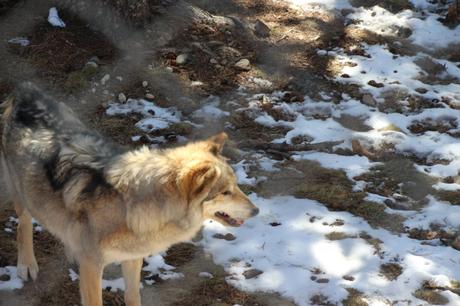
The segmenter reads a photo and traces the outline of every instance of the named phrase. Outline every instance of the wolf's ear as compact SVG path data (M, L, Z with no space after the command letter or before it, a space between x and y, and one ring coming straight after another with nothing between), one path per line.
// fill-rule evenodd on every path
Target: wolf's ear
M207 140L206 141L209 151L216 155L221 154L225 143L228 138L228 135L224 132L218 134L211 137Z
M201 202L205 199L221 175L221 171L211 162L201 162L183 171L185 172L179 176L179 183L180 189L183 194L186 198L189 203L197 201Z

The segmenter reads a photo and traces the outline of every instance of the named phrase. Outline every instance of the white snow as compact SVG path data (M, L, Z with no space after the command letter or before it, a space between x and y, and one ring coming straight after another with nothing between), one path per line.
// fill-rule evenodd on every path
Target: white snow
M53 7L49 9L48 22L52 25L56 27L65 27L66 25L63 20L59 17L56 7Z
M214 277L211 273L207 272L199 272L198 276L204 278L212 279Z
M296 199L292 197L276 197L269 199L260 198L253 194L250 199L261 209L260 214L239 228L226 228L218 223L209 221L205 224L203 246L207 252L211 253L215 262L224 266L230 276L226 279L232 284L246 291L275 291L293 300L299 305L309 305L310 297L321 292L332 302L339 302L347 296L346 288L353 287L365 293L371 301L390 299L402 303L411 303L418 304L422 302L411 295L424 281L438 279L455 280L460 278L460 258L456 250L442 246L436 247L424 245L403 235L394 235L385 230L372 228L363 220L348 213L329 211L320 203L306 199ZM403 267L403 274L394 281L389 281L379 273L380 264L396 262ZM364 231L375 238L382 240L382 250L379 255L365 240L359 238L359 233ZM352 238L333 241L325 239L324 235L335 231L343 232ZM261 275L247 280L242 273L253 268L263 271ZM215 233L225 234L229 232L238 237L233 241L212 238ZM460 296L443 293L453 305L460 302ZM329 279L328 283L320 283L310 280L312 276ZM329 226L337 219L343 220L345 225L338 227ZM268 224L276 219L281 225L274 227ZM354 281L346 281L343 276L354 276ZM319 275L314 273L317 268L321 271ZM460 220L458 215L451 218Z
M359 156L346 156L334 154L325 153L321 152L305 152L293 156L293 160L299 160L303 159L312 160L318 161L322 167L334 169L344 170L347 174L347 176L351 179L356 176L358 176L368 171L372 167L377 165L379 163L371 163L367 157Z
M4 267L0 267L0 277L3 277L5 274L8 278L8 280L0 280L0 290L10 290L19 289L23 287L23 283L21 279L18 277L17 272L17 268L13 266L8 266Z
M146 132L151 132L155 130L163 129L167 128L171 124L180 122L181 115L179 111L174 108L162 108L151 102L141 99L138 100L134 99L128 99L126 103L111 103L106 111L107 115L122 115L139 114L143 116L143 117L140 121L136 123L136 127Z

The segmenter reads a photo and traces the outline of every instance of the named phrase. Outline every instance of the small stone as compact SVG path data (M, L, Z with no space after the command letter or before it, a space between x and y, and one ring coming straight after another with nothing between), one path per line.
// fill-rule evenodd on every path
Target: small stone
M250 65L250 61L247 59L242 59L235 63L234 67L240 70L247 71L249 71L251 69Z
M380 88L384 87L384 84L383 83L379 83L374 80L370 80L368 83L368 85L378 88Z
M254 278L263 273L263 271L256 269L251 269L249 270L248 270L244 272L243 271L243 275L246 279L250 279Z
M95 62L96 64L100 64L100 59L96 56L94 56L90 58L89 61L91 62Z
M319 283L329 283L329 279L325 278L319 278L321 279L317 279L316 282Z
M459 250L460 250L460 236L457 236L453 242L452 242L451 246L456 249Z
M109 74L105 74L101 80L101 84L104 85L110 80L110 76Z
M269 224L274 227L279 226L282 224L278 222L273 222L269 223Z
M147 87L148 86L148 82L147 81L143 81L142 84L143 87Z
M88 61L86 64L86 66L92 67L94 68L98 68L98 64L97 63L92 61Z
M312 281L316 281L317 280L317 276L313 276L315 275L311 276L310 278Z
M116 79L121 82L122 80L123 82L123 77L119 76L117 76Z
M270 36L270 29L265 23L258 19L259 20L256 20L254 27L254 31L256 35L256 36L264 38Z
M211 65L212 64L217 64L218 62L216 59L212 58L210 60Z
M118 96L118 98L119 102L124 103L127 101L127 98L125 94L124 93L120 93Z
M350 275L346 275L342 277L344 278L343 279L347 280L348 281L353 281L356 279L352 276Z
M229 233L225 234L225 235L218 233L217 233L213 235L213 238L226 240L227 241L232 241L236 239L236 238L233 234Z
M188 55L184 53L183 54L179 54L176 58L176 64L179 65L184 65L188 60Z
M421 94L424 94L428 92L429 91L425 88L416 88L415 91Z
M5 281L5 282L10 280L10 276L8 274L4 274L0 276L0 281Z
M377 104L376 100L374 98L371 94L364 94L362 97L362 102L367 105L373 107L375 107Z
M165 68L167 72L171 72L172 73L173 72L173 68L168 66L168 67Z
M145 96L146 99L149 100L154 100L155 98L155 96L153 94L149 93L148 92Z
M344 78L350 78L350 75L346 74L342 74L341 77Z

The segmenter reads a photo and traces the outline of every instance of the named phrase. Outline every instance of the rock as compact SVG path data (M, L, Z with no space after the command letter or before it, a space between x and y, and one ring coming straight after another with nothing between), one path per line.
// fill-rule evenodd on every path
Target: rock
M457 236L453 242L451 244L452 247L458 250L460 250L460 235L458 236Z
M232 241L236 239L236 238L233 234L229 233L225 234L225 235L218 233L217 233L212 236L212 237L218 239L222 239L228 241Z
M362 97L362 102L367 105L373 107L375 107L377 104L377 102L371 94L364 94Z
M368 85L378 88L380 88L384 87L384 84L383 83L379 83L374 80L370 80L368 83Z
M100 59L96 56L94 56L90 58L89 61L90 62L95 62L96 64L100 64Z
M212 58L210 60L211 65L212 64L218 64L218 61L216 59Z
M325 278L319 278L321 279L317 279L316 282L319 283L329 283L329 279Z
M166 69L165 67L166 71L172 73L173 72L173 68L171 67L166 67Z
M184 65L188 60L188 54L182 53L184 54L179 54L176 58L176 64L179 65Z
M148 82L147 81L143 81L142 84L143 87L147 87L148 86Z
M105 74L102 78L101 80L101 84L104 85L110 80L110 76L109 74Z
M354 277L349 275L345 275L344 277L343 275L343 279L347 280L348 281L353 281L356 279Z
M346 74L342 74L341 77L344 78L350 78L350 75Z
M117 76L116 79L121 82L122 80L123 82L123 77L119 76Z
M422 88L416 88L415 91L421 94L424 94L428 92L429 91L425 88L421 87Z
M154 100L155 98L155 96L153 94L149 93L148 92L145 96L146 99L149 100Z
M97 63L92 61L88 61L86 64L86 66L89 66L94 68L98 68L98 64Z
M234 64L234 67L237 69L245 71L249 71L251 69L250 65L250 61L247 59L242 59L240 60Z
M265 38L269 36L270 36L270 29L265 23L258 19L257 19L254 26L254 32L258 37Z
M127 98L125 94L124 93L120 93L118 96L118 98L119 102L124 103L127 101Z
M243 271L243 276L247 279L251 279L257 277L257 276L262 274L263 272L263 271L256 269L251 269L244 272Z

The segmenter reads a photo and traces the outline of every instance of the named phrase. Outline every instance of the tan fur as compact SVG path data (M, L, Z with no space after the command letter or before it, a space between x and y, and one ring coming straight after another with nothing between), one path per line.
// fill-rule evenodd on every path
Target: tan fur
M68 136L65 145L54 141L53 130L20 126L15 123L10 105L3 114L7 127L3 136L1 160L20 221L18 231L18 274L25 280L30 275L34 280L39 272L33 251L31 220L32 216L50 232L61 240L69 254L80 264L80 288L82 303L86 306L102 306L101 280L104 267L111 262L122 262L123 274L126 283L125 300L127 306L140 306L139 283L143 257L166 249L175 243L191 239L198 231L207 217L228 225L225 220L215 214L219 211L224 212L236 220L244 220L256 214L257 209L239 188L233 171L220 154L227 136L222 133L207 140L168 150L153 150L146 147L108 157L109 148L99 148L92 136ZM57 184L64 184L62 190L53 190L49 176L45 170L50 166L44 160L51 160L51 147L61 146L54 167L53 176ZM97 185L91 193L85 194L85 190L99 169L109 186ZM65 176L72 173L70 180Z

